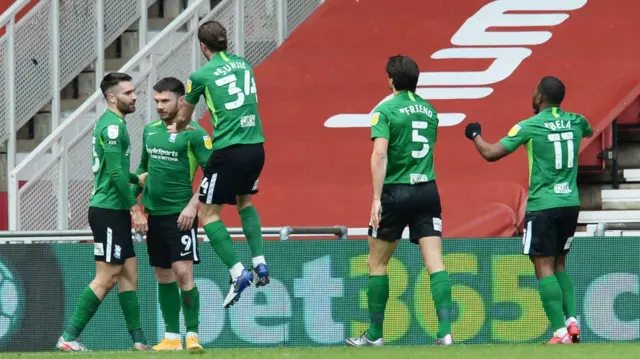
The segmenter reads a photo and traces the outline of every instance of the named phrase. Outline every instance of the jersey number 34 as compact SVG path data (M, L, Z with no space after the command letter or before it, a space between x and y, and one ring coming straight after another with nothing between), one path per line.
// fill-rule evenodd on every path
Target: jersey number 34
M235 100L228 102L224 104L226 110L233 110L242 106L245 101L245 96L252 94L256 95L256 103L257 101L257 91L255 83L255 78L252 77L249 70L244 70L244 85L242 89L237 86L237 82L238 80L236 74L231 74L216 80L215 84L220 87L228 85L228 94L231 96L238 96Z

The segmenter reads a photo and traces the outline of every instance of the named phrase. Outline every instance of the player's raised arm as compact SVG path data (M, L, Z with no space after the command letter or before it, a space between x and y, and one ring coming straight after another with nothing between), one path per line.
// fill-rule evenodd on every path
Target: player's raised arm
M582 120L583 132L583 137L589 138L593 136L594 132L593 128L592 127L585 117L581 116Z
M512 135L514 129L519 128L519 125L514 126L507 137L503 138L501 141L494 143L490 143L484 140L481 135L481 125L478 123L469 123L466 127L465 132L465 136L469 139L474 142L476 148L483 158L489 162L493 162L499 160L515 150L520 145L525 142L522 136L515 138L518 130Z
M177 115L174 120L175 128L178 132L186 129L191 120L195 108L200 99L200 97L204 95L205 89L205 84L202 80L197 72L194 72L187 81L186 88L186 94L179 101L179 110Z

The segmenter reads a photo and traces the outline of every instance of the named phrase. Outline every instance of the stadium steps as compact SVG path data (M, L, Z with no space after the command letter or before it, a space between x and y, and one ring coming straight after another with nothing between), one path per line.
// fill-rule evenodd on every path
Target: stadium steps
M41 109L17 131L17 163L21 161L51 133L51 105L47 104ZM96 86L94 62L84 69L69 83L61 89L61 122L85 101L95 90ZM105 72L116 71L138 52L138 21L136 21L128 28L114 41L105 48ZM148 9L147 41L149 41L181 13L186 6L184 1L178 0L148 0L151 4ZM6 165L6 141L0 144L0 193L7 191L7 185L8 175ZM170 39L168 46L176 40ZM72 126L69 131L76 131ZM131 75L135 77L136 73L134 71ZM172 35L179 37L180 33ZM216 1L211 2L212 6Z
M51 108L50 104L41 109L23 126L17 131L17 160L20 161L44 139L51 133ZM61 122L85 101L96 89L95 69L92 63L61 90ZM128 28L112 43L105 50L105 72L116 71L138 52L138 20L133 25ZM178 0L158 0L148 8L148 24L147 41L149 41L174 19L178 16L185 6L184 1ZM6 174L4 170L0 172L0 191L6 190ZM169 42L167 46L171 46Z

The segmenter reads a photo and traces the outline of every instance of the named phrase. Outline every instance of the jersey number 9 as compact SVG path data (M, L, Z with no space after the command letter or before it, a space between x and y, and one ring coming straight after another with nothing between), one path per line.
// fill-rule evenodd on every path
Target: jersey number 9
M228 102L224 104L226 110L233 110L242 106L245 101L245 96L252 94L256 94L256 103L257 101L257 91L254 78L251 75L250 70L244 70L244 90L238 87L237 86L237 78L236 74L231 74L215 81L215 84L220 87L228 85L228 94L231 96L237 96L236 100Z
M428 143L428 139L424 136L420 135L420 130L427 129L429 123L421 121L412 121L412 142L417 143L422 143L423 145L421 150L417 151L412 151L412 157L418 159L423 158L429 153L430 147Z

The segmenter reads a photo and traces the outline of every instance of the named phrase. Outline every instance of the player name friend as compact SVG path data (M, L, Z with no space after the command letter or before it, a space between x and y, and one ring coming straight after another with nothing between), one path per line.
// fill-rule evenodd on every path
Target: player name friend
M430 109L423 105L412 105L399 109L399 112L403 114L408 115L418 113L422 113L432 118L433 114L433 113Z
M243 62L231 62L227 64L216 69L216 70L213 75L220 76L224 76L228 73L233 70L240 69L247 69L246 64Z

